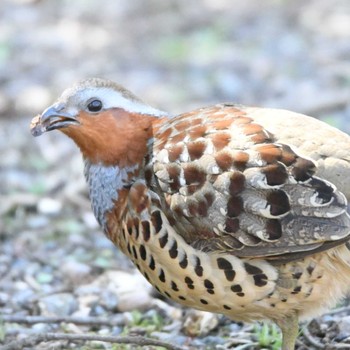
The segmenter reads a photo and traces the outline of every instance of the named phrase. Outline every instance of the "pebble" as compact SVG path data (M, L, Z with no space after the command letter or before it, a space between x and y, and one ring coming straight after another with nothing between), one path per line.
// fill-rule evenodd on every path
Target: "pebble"
M36 281L40 284L48 284L53 281L53 276L52 272L39 271L36 275L35 277Z
M110 329L106 328L102 328L98 330L98 334L102 336L106 336L110 335Z
M203 106L213 100L217 102L227 100L268 106L272 100L275 105L299 109L308 101L317 105L324 100L323 89L328 87L336 92L342 88L349 89L349 27L348 0L312 1L299 6L287 1L252 1L237 3L233 11L230 0L205 0L205 5L195 2L189 2L175 9L182 16L174 16L174 7L169 5L155 6L144 5L140 2L124 2L122 9L111 1L106 7L97 2L64 2L29 0L2 0L0 69L2 88L0 94L0 184L4 199L0 205L0 230L3 234L0 246L0 275L4 276L1 286L0 303L11 305L13 312L27 313L30 307L35 315L38 311L34 302L47 286L60 287L61 277L81 283L80 278L89 277L90 267L69 263L66 258L74 248L99 250L110 249L110 243L100 235L88 242L85 231L98 228L91 214L79 215L88 208L78 199L69 219L65 216L63 220L82 219L83 227L72 233L79 239L72 238L48 245L40 229L46 226L54 232L57 226L46 224L51 216L61 215L63 205L59 202L48 208L44 201L37 217L31 218L33 208L40 209L36 198L28 202L24 196L37 181L39 171L43 177L41 192L58 189L82 193L76 172L81 175L82 162L79 152L66 137L58 132L49 133L38 139L33 139L28 129L30 117L49 105L59 93L73 81L92 74L105 76L126 83L143 98L172 112L186 111L191 106ZM131 285L135 292L128 292L128 285L119 290L111 276L93 286L86 284L77 295L77 314L113 312L124 304L131 309L135 308L134 300L145 298L146 308L155 306L151 303L147 306L148 296L140 298L144 284ZM34 292L28 283L16 284L29 275L35 276L43 268L32 261L38 256L45 261L67 262L64 272L58 268L39 277L50 284L39 285L39 291ZM204 29L209 35L204 42L206 49L213 33L222 44L207 55L190 55L204 40L197 35ZM327 120L349 132L350 104L345 114L343 106L336 107L340 115L327 111ZM158 48L161 41L174 42L180 34L182 40L173 60L162 59ZM220 346L220 338L210 336L195 340L198 349L213 349ZM191 344L191 339L163 332L157 332L160 339L169 340L175 344ZM162 313L172 320L173 314L180 323L182 309L169 307ZM198 19L212 19L214 13L221 14L205 27L198 27ZM48 164L40 170L31 160L33 154ZM349 321L346 316L340 324L341 332L349 335ZM99 43L87 36L82 41L76 33L92 33L92 38L103 38ZM93 60L80 65L81 58L98 51ZM18 207L25 208L24 216L4 216L16 211ZM49 326L40 324L32 327L41 332L49 332ZM22 197L8 205L11 193L17 193ZM302 82L308 79L313 83L306 92ZM298 20L290 27L290 10ZM166 24L162 33L158 33L159 21ZM234 333L240 326L233 323L228 329ZM116 27L123 27L130 35L124 36ZM131 301L123 302L128 293L133 294ZM142 51L135 45L137 41L143 42ZM77 154L78 162L72 163L72 154ZM184 38L179 31L183 26L187 34ZM65 69L56 69L62 66L62 57L65 57ZM150 17L154 15L157 20L151 21L145 15L145 11ZM342 57L339 45L345 45ZM339 321L342 316L336 315L331 318ZM103 23L107 24L108 30L102 29ZM6 312L6 307L1 307L0 313ZM6 255L11 261L1 260ZM116 334L123 329L116 327ZM71 36L70 29L77 30ZM121 283L129 283L127 277ZM193 49L185 51L190 44ZM108 45L109 40L117 45ZM6 245L13 247L5 250Z
M6 305L10 299L8 294L4 293L5 292L0 292L0 306L6 306Z
M77 289L77 293L81 295L85 294L90 290L98 294L100 300L104 292L107 298L114 294L116 298L108 302L104 301L105 308L114 310L117 306L118 312L124 312L137 309L141 310L149 308L153 300L151 296L152 287L144 278L141 274L136 271L133 273L129 273L121 271L108 271L104 273L91 283L82 286Z
M92 273L92 269L89 265L73 260L67 260L61 265L60 270L63 276L68 279L68 280L74 284L77 284L88 277Z
M94 306L98 304L99 299L97 294L92 295L88 294L89 295L85 295L77 296L78 305L78 309L73 313L73 316L78 317L85 317L90 316L93 311Z
M212 349L217 345L221 345L225 343L226 342L225 338L218 336L207 336L203 338L197 338L193 339L192 346L200 348L208 348Z
M98 304L93 304L89 313L89 316L98 317L102 317L107 315L107 313L106 309L102 307L102 306Z
M78 305L76 299L72 294L66 293L60 293L52 295L46 296L40 299L39 303L39 307L43 316L68 316L72 314L76 309L77 311Z
M15 306L16 305L23 307L31 303L35 294L31 289L27 287L28 288L20 290L14 293L12 297L12 302Z
M91 212L85 212L82 214L82 218L85 225L90 229L95 229L99 228L99 225L93 213Z
M218 315L208 312L197 310L190 310L190 311L184 323L184 330L186 334L193 336L198 336L198 335L202 336L207 334L218 326L219 321L218 320Z
M91 284L84 284L76 288L75 293L80 298L90 297L90 296L99 294L101 292L101 288L99 288L99 286L93 283L89 283Z
M157 331L150 333L151 337L157 338L156 339L180 346L186 344L188 341L188 337L181 335L180 335L173 333L169 333Z
M103 292L102 290L100 301L101 299L101 305L108 310L114 312L116 312L119 304L119 302L117 294L113 293L114 292L108 290L104 290Z
M31 326L31 330L35 333L47 333L51 331L52 331L52 327L49 324L45 323L38 323Z
M124 331L123 327L116 326L114 327L113 328L111 334L111 336L117 336L122 335L120 334Z
M48 218L48 217L42 215L38 215L36 216L28 217L27 222L28 227L31 229L37 229L42 228L48 226L50 222Z
M348 337L350 333L350 316L344 316L338 320L338 326L339 332L340 337Z
M40 199L37 206L37 209L39 213L52 216L58 215L61 212L62 208L62 203L56 200L47 197L43 197L45 198Z
M241 325L237 323L232 321L228 326L227 324L228 329L230 333L235 333L241 330L242 326Z

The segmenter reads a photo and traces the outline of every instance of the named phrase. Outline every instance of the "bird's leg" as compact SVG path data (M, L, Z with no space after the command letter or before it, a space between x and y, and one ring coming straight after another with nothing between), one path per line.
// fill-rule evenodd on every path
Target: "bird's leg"
M282 332L282 350L294 350L295 348L296 339L298 335L299 328L298 321L298 317L297 313L294 313L283 319L276 321L277 324L280 328Z

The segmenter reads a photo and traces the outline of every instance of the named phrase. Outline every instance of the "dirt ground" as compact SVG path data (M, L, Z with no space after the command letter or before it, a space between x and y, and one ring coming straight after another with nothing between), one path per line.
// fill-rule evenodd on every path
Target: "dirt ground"
M79 333L117 336L134 335L148 336L189 349L278 349L279 335L277 329L260 324L250 325L232 323L224 317L187 310L160 297L135 271L131 265L102 234L91 212L79 152L67 138L55 131L34 140L29 131L30 119L45 108L67 87L77 80L95 76L108 78L121 83L150 104L174 114L212 103L231 101L244 104L283 108L309 114L350 133L350 0L203 0L151 1L74 0L1 0L0 5L0 349L11 341L42 333ZM305 325L298 341L298 349L350 349L350 312L345 301L343 307ZM137 349L141 347L105 343L56 340L24 347L28 349ZM43 319L25 321L26 316L63 317L65 322L46 323ZM141 348L156 349L150 345Z

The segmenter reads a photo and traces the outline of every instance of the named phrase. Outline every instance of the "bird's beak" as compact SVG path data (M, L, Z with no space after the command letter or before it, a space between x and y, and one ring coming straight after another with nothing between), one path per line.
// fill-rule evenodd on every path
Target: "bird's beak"
M71 125L75 125L80 124L76 117L78 116L65 112L63 104L57 103L46 109L43 113L36 116L32 119L30 128L33 136L39 136L44 133L52 130L64 128Z

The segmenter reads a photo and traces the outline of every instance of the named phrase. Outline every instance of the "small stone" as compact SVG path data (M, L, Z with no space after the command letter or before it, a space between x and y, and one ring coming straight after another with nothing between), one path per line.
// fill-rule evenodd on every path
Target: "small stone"
M93 305L89 314L89 316L97 317L101 317L106 316L107 313L105 309L100 305L97 304Z
M36 333L46 333L51 331L49 330L52 330L49 324L45 323L38 323L31 326L31 330Z
M151 296L152 287L139 272L132 273L128 273L121 271L107 271L90 284L80 286L77 292L79 296L87 295L89 291L95 294L97 292L100 303L108 309L114 310L118 303L117 311L124 312L137 309L141 310L149 308L153 300ZM107 298L114 294L116 298L109 303L105 301L101 302L101 295L104 294Z
M234 333L240 331L242 327L241 326L241 325L235 322L230 322L230 323L227 327L230 333Z
M189 314L184 323L184 329L185 333L192 336L196 336L200 335L202 336L207 334L218 326L218 315L203 311L195 310L191 310Z
M80 287L78 293L76 289L76 294L78 294L78 310L75 311L72 316L79 317L85 317L90 316L93 312L94 306L98 304L99 300L99 295L97 291L94 295L89 294L85 294L83 293L87 293L87 289L83 290Z
M106 328L103 328L99 330L98 333L99 335L104 336L109 335L110 333L110 329Z
M109 271L112 285L111 292L115 291L118 297L119 302L118 306L118 310L122 312L138 309L141 310L149 308L151 303L153 299L151 296L152 287L144 278L140 273L135 273L131 274L120 271L117 272Z
M108 290L102 292L100 302L101 300L101 305L108 310L113 312L117 311L119 303L118 298L116 294Z
M161 341L167 342L172 344L181 345L179 346L186 344L187 341L188 343L188 337L175 334L176 333L170 333L155 331L150 334L151 336L152 337L157 339Z
M39 202L37 207L38 211L42 214L54 216L59 214L62 209L62 203L56 200L49 198L41 198Z
M82 218L85 225L90 229L95 229L99 227L99 225L93 213L91 212L85 212L84 214L83 212Z
M72 260L68 260L61 265L61 269L60 269L62 274L73 283L77 284L78 283L79 283L85 279L90 275L91 275L92 271L91 267L89 265L76 261Z
M326 323L334 321L336 321L334 315L329 315L327 314L322 316L322 321L324 321Z
M52 273L42 272L38 272L36 275L36 281L41 284L46 284L50 283L53 279L53 277Z
M41 310L42 315L47 316L68 316L72 314L78 307L77 302L73 295L66 293L60 293L58 294L50 295L42 298L39 302L39 306Z
M101 290L98 285L95 284L95 281L90 284L87 284L79 286L75 291L76 295L77 295L82 298L88 298L92 295L96 294L100 294Z
M0 306L6 306L6 305L9 301L10 300L9 295L3 292L0 292Z
M45 216L40 215L36 216L30 217L27 219L27 224L29 228L33 229L37 229L42 228L48 225L49 223L49 219Z
M23 306L31 304L32 300L35 295L35 294L32 289L30 289L27 285L26 289L22 289L15 293L12 298L12 301L15 305L19 305L23 307Z
M350 316L344 316L346 317L342 317L337 321L338 325L339 333L341 337L348 337L350 333Z
M194 348L203 349L214 349L212 348L218 349L222 349L222 348L218 346L225 344L226 340L224 338L217 336L206 336L208 337L198 338L194 338L191 344Z
M114 326L110 335L113 336L117 336L121 335L121 334L124 330L124 328L123 327L115 326L115 328Z

